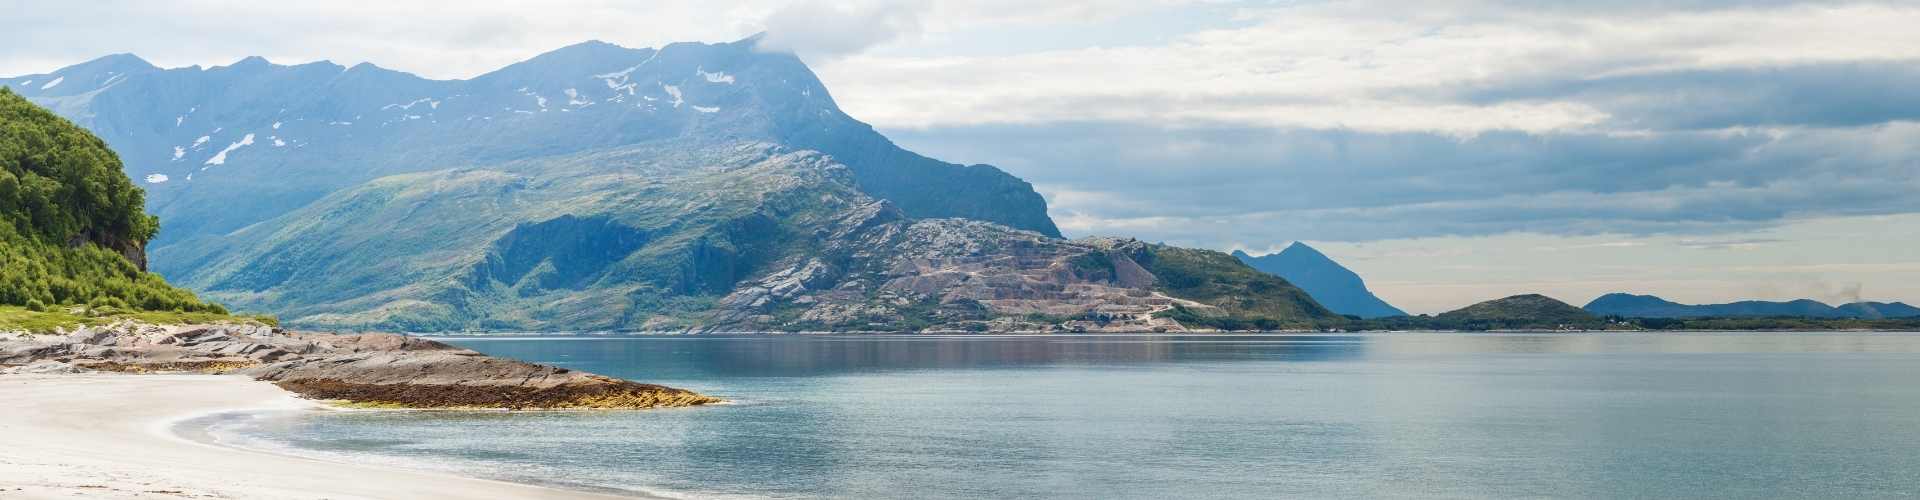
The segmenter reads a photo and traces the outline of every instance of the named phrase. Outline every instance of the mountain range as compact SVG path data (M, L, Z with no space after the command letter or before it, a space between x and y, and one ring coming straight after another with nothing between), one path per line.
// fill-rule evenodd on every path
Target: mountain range
M1360 276L1305 243L1295 242L1281 252L1254 257L1242 251L1232 252L1235 257L1256 269L1279 276L1304 289L1323 305L1336 313L1371 318L1406 316L1405 312L1377 297L1368 289Z
M1904 303L1857 302L1836 306L1808 299L1781 302L1759 301L1745 301L1723 304L1688 305L1672 302L1655 296L1614 293L1598 297L1583 308L1595 314L1628 317L1659 318L1748 317L1794 317L1827 318L1879 319L1920 317L1920 309Z
M239 309L279 313L290 325L348 330L675 330L708 331L827 330L1182 330L1192 328L1311 328L1340 318L1287 280L1255 271L1226 254L1112 238L1063 240L1031 185L991 166L950 164L908 152L842 111L811 71L792 54L760 50L751 38L736 42L633 49L597 42L573 45L467 80L430 80L365 64L345 68L325 61L285 67L254 57L223 67L159 69L132 55L110 56L50 73L0 79L1 84L101 135L149 192L148 208L167 222L150 251L153 270Z
M147 188L153 212L170 224L154 245L157 269L175 271L168 247L232 231L291 211L341 189L383 176L560 155L654 141L767 142L826 153L847 166L861 189L889 200L913 217L967 217L1057 236L1042 199L1027 183L988 165L965 166L936 161L899 148L869 126L845 115L806 65L791 54L757 51L757 37L724 44L679 43L656 49L631 49L595 41L568 46L467 80L431 80L365 63L347 67L324 61L286 67L253 56L224 67L160 69L131 54L112 55L47 73L3 79L0 83L97 134L122 156L128 173Z

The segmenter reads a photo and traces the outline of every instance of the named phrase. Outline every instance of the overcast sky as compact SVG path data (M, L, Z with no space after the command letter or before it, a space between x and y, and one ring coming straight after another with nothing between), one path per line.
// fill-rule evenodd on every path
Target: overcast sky
M1264 252L1306 240L1363 274L1388 301L1414 312L1437 312L1488 298L1538 290L1579 305L1608 290L1654 293L1685 302L1798 298L1920 301L1920 33L1920 3L1619 1L1238 2L1194 0L843 2L462 1L188 2L0 0L0 75L39 73L109 53L133 52L161 66L218 65L256 54L284 64L325 59L348 65L364 61L436 78L465 78L586 38L643 48L675 41L729 41L766 30L767 43L798 52L818 71L844 108L912 149L953 162L995 164L1035 183L1068 236L1124 235L1185 245Z

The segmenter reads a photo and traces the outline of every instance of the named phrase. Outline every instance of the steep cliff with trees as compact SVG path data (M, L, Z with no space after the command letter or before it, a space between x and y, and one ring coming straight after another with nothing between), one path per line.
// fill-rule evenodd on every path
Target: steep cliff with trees
M157 275L146 272L145 244L158 232L158 221L144 212L144 193L123 174L120 160L98 137L4 89L0 89L0 306L16 306L38 311L65 305L85 305L123 310L226 313L220 306L202 301L191 292L170 286Z

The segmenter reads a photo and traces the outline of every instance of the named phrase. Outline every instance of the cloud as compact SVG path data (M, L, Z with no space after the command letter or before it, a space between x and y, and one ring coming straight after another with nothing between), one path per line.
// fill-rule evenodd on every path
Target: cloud
M1625 79L1647 74L1727 71L1725 78L1766 77L1766 70L1812 65L1907 65L1917 58L1907 47L1920 45L1920 7L1898 4L1771 3L1754 6L1696 2L1672 10L1639 3L1612 10L1557 3L1539 6L1486 2L1444 2L1438 5L1366 2L1310 2L1245 6L1233 19L1154 43L1106 44L1008 54L954 55L861 53L819 68L849 112L887 129L1101 120L1264 127L1340 128L1363 131L1432 131L1458 135L1487 131L1574 132L1619 128L1611 113L1618 110L1642 118L1666 102L1589 99L1549 92L1475 100L1457 95L1461 89L1501 89L1540 81L1573 86L1590 79Z
M1762 238L1750 237L1748 238L1697 239L1683 239L1678 241L1677 245L1684 248L1700 250L1751 250L1785 241L1778 238Z
M1481 236L1517 232L1565 235L1606 234L1713 234L1754 229L1806 217L1920 212L1920 123L1905 121L1855 127L1661 132L1654 134L1488 133L1466 139L1435 133L1382 133L1312 129L1171 128L1122 123L1088 123L948 128L888 131L905 146L955 161L994 163L1032 181L1048 196L1056 220L1072 235L1125 235L1218 248L1293 240L1358 241L1450 235Z
M764 49L792 52L814 61L836 58L861 52L878 45L916 35L922 30L921 19L927 5L890 1L856 4L809 0L790 4L773 11L764 21L766 36L759 45Z
M468 0L453 8L441 2L402 0L354 0L284 3L225 0L181 0L175 1L103 0L87 2L10 2L0 25L0 75L38 73L112 53L135 53L163 67L223 65L256 54L284 64L328 59L346 66L366 61L432 78L469 78L559 47L594 39L635 47L656 47L679 41L728 42L753 34L751 25L779 4L773 0L750 0L727 6L681 0L639 3L609 0L556 0L535 5L515 0Z
M1848 127L1920 118L1920 95L1911 90L1920 87L1920 54L1911 61L1884 61L1813 63L1788 66L1722 69L1688 69L1602 77L1567 75L1536 81L1514 82L1460 90L1460 99L1482 105L1547 101L1583 103L1610 117L1609 128L1647 130L1705 130L1735 127L1804 126Z

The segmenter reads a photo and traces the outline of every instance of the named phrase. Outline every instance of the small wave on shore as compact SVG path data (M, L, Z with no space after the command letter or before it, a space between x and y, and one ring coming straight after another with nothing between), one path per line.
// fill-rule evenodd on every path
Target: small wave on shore
M447 426L481 426L525 416L526 412L467 410L322 409L242 411L217 413L177 422L171 430L178 437L213 446L277 454L332 463L347 463L419 471L577 491L645 498L680 499L751 499L756 497L667 490L636 484L622 484L601 478L582 478L565 467L540 462L532 457L477 450L451 450L410 439L368 435L352 430L374 422L396 419L414 422L444 420ZM541 414L575 413L571 411L548 411Z

